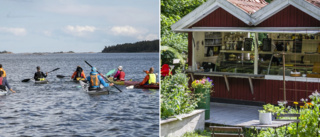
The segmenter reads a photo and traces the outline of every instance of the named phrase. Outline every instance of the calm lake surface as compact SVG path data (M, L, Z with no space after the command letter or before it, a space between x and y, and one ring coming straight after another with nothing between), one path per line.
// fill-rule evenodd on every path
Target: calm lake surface
M132 79L135 81L142 81L145 76L144 70L149 70L150 67L154 67L156 73L159 73L159 53L98 53L90 54L78 53L76 54L56 54L34 55L15 54L9 55L0 54L0 62L7 74L7 78L10 85L17 93L12 93L6 96L0 97L0 136L121 136L125 137L134 136L159 136L159 90L127 89L123 86L117 86L124 92L120 92L113 88L109 95L87 95L78 84L71 82L69 78L60 79L55 76L60 75L70 76L76 70L76 66L80 65L84 70L87 77L90 72L90 67L83 61L85 60L98 69L101 73L105 74L109 71L121 65L126 73L126 79ZM33 77L36 70L36 66L40 66L42 71L47 72L59 67L60 70L50 73L47 78L50 82L49 84L39 85L35 85L33 81L26 83L22 83L21 80Z

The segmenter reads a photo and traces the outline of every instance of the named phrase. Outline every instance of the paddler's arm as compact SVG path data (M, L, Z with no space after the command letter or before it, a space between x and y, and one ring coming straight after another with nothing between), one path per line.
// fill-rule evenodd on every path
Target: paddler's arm
M74 77L75 77L76 73L75 71L71 77L72 80Z
M41 72L44 77L46 78L48 73L47 71L45 75L43 72Z
M109 84L105 82L103 78L99 75L98 74L98 78L100 82L104 87L113 86L115 84L111 83Z
M7 78L2 79L4 80L5 87L6 85L8 89L14 93L15 93L15 91L11 89L11 88L7 80L5 79Z

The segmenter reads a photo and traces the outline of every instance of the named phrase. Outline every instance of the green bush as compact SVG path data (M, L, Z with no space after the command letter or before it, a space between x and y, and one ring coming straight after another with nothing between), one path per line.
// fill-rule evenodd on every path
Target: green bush
M195 98L195 94L192 94L192 93L188 87L188 82L189 78L185 75L187 74L182 73L178 70L177 69L176 74L165 77L161 82L161 118L163 119L168 118L168 117L190 112L194 110L197 106L197 104L200 100L200 98Z
M300 106L300 110L298 110L296 106L299 103L293 103L296 104L295 107L287 107L287 109L281 109L284 110L280 113L300 113L300 117L299 118L300 122L297 130L297 126L295 122L289 125L287 129L284 127L276 129L279 136L291 136L296 137L294 136L303 137L320 137L320 131L319 127L320 117L320 95L316 90L313 94L308 97L312 100L309 103L307 99L301 99L302 102L304 102L304 105ZM257 136L262 137L268 137L275 136L275 130L270 128L266 131L263 131Z

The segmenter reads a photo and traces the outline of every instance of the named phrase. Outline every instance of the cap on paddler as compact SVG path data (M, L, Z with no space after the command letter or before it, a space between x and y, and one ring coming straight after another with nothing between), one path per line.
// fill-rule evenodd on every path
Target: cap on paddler
M124 68L121 66L119 66L118 69L122 70Z

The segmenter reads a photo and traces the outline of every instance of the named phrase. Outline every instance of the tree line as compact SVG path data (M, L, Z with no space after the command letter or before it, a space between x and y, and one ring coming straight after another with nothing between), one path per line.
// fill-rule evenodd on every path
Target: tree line
M110 53L127 52L159 52L159 40L155 40L151 41L142 41L134 43L128 43L120 44L109 46L105 46L105 47L102 51L102 53Z

